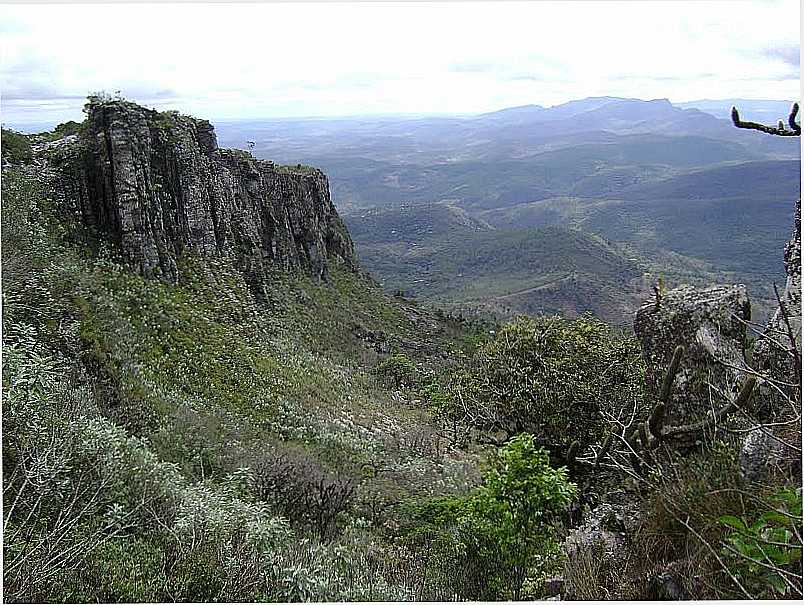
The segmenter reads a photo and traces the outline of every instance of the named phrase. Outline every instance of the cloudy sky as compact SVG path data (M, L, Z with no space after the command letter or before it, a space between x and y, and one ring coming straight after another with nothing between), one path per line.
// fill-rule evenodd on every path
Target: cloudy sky
M686 101L707 98L795 99L800 95L800 1L673 1L452 2L270 3L199 4L133 3L124 4L0 5L0 108L5 125L80 119L83 100L89 92L104 90L162 109L173 109L213 119L263 117L400 113L472 113L531 103L549 105L587 96L606 95Z

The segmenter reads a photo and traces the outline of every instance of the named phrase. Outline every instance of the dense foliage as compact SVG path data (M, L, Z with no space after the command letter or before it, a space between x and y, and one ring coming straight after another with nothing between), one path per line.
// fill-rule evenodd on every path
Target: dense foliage
M1 132L2 139L0 142L0 147L2 147L2 159L14 163L27 163L31 161L33 157L30 139L25 135L12 130L3 128Z
M589 315L572 321L557 317L521 318L503 327L490 342L479 348L465 366L453 373L445 382L444 388L448 396L439 408L446 416L471 426L513 435L525 432L534 434L539 441L555 450L565 450L576 440L582 448L600 441L607 423L604 415L624 409L643 409L643 369L639 346L633 337L619 332Z

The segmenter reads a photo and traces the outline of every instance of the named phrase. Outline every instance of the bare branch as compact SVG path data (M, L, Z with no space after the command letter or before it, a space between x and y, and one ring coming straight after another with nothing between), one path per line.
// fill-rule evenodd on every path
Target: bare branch
M757 130L769 134L777 136L801 136L801 126L794 121L799 109L798 103L794 103L791 110L788 120L789 130L784 126L784 122L780 120L778 127L772 127L753 122L742 121L739 116L739 113L736 107L732 107L732 121L737 128Z

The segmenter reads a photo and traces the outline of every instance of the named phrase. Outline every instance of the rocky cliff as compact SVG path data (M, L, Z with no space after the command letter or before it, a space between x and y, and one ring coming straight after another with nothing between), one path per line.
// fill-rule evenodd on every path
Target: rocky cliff
M91 99L82 131L60 155L67 190L84 225L116 242L126 260L144 274L175 282L178 277L176 259L186 252L234 257L247 276L259 284L268 264L311 272L316 278L326 278L329 263L338 262L357 268L352 241L330 198L328 180L320 170L303 166L285 167L256 159L244 151L219 149L212 124L173 112L160 113L126 101Z

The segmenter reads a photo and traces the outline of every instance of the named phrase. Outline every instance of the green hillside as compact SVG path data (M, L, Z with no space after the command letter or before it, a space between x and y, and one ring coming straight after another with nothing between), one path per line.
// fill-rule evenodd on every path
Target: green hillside
M356 240L367 244L376 243L418 243L434 238L460 236L492 230L492 227L483 221L472 217L459 207L445 204L423 203L421 204L401 204L390 207L370 208L358 211L351 215L350 232Z
M681 137L642 134L614 137L613 142L597 143L578 140L571 146L534 153L512 150L510 154L476 158L462 157L462 150L455 149L456 157L448 161L408 156L404 162L374 154L358 158L346 156L315 156L304 161L322 166L332 175L334 194L344 207L364 207L405 202L453 201L465 207L490 208L580 192L589 196L601 195L612 190L611 175L625 186L663 178L700 166L762 158L736 143L691 136Z
M176 286L138 276L104 246L98 255L71 243L77 225L60 220L52 193L26 168L3 171L3 376L4 470L37 456L56 456L53 465L31 470L41 483L34 489L7 473L6 493L30 517L15 518L5 540L5 596L36 601L389 600L411 597L405 582L373 584L383 573L367 543L391 554L393 535L380 530L395 506L421 498L467 493L479 480L481 454L460 449L435 431L433 411L411 387L425 385L452 360L483 340L476 330L385 294L371 280L344 269L333 268L328 283L276 270L258 299L239 269L224 259L183 257ZM49 541L60 535L67 562L81 561L80 569L48 566L50 542L27 543L23 530ZM241 576L269 544L275 567L258 581ZM184 549L185 529L200 532L192 548ZM32 583L26 574L46 569L45 581ZM119 515L120 528L105 525L112 514ZM60 506L69 514L69 525L61 526ZM318 568L331 570L327 581Z
M541 314L560 313L571 318L588 311L616 323L627 324L635 304L642 263L625 251L595 236L575 230L555 227L519 231L492 229L480 222L468 218L459 210L445 205L427 205L421 214L418 205L408 205L396 210L385 208L347 214L344 218L355 238L361 263L390 291L396 291L451 307L483 309L504 316L519 313Z
M757 280L772 264L761 256L787 201L766 179L761 197L643 199L646 184L623 169L619 185L635 199L560 197L480 211L445 203L405 203L355 210L344 217L358 245L359 262L322 181L316 195L295 195L308 175L259 189L271 174L289 175L240 154L246 164L224 170L207 122L172 114L181 140L153 131L159 149L148 155L132 144L149 118L160 124L168 116L112 99L115 117L31 137L3 130L2 202L3 478L3 599L8 602L260 602L517 601L559 598L640 600L801 597L800 377L784 344L762 354L712 301L666 292L677 282L733 282L736 274L713 264L718 257ZM223 203L234 198L235 248L190 246L178 229L208 213L208 238L218 240ZM168 254L176 273L149 272L121 235L149 238L156 230L155 216L166 220L165 239L153 239L157 254ZM745 467L744 454L753 434L790 442L761 468ZM282 229L310 262L291 263L274 249L266 224ZM649 297L647 332L631 329L635 305ZM723 364L719 353L733 346L757 370ZM147 167L178 182L167 198ZM692 176L724 195L730 181ZM570 182L545 172L537 187ZM122 189L135 182L142 191L107 191L107 178ZM675 424L666 411L689 413L689 423ZM755 386L768 387L773 416ZM529 184L522 173L510 191ZM332 247L310 246L316 236ZM666 370L663 349L674 351ZM250 249L255 232L265 241ZM483 172L468 184L483 186ZM219 182L232 186L210 195ZM663 191L685 191L680 182Z

